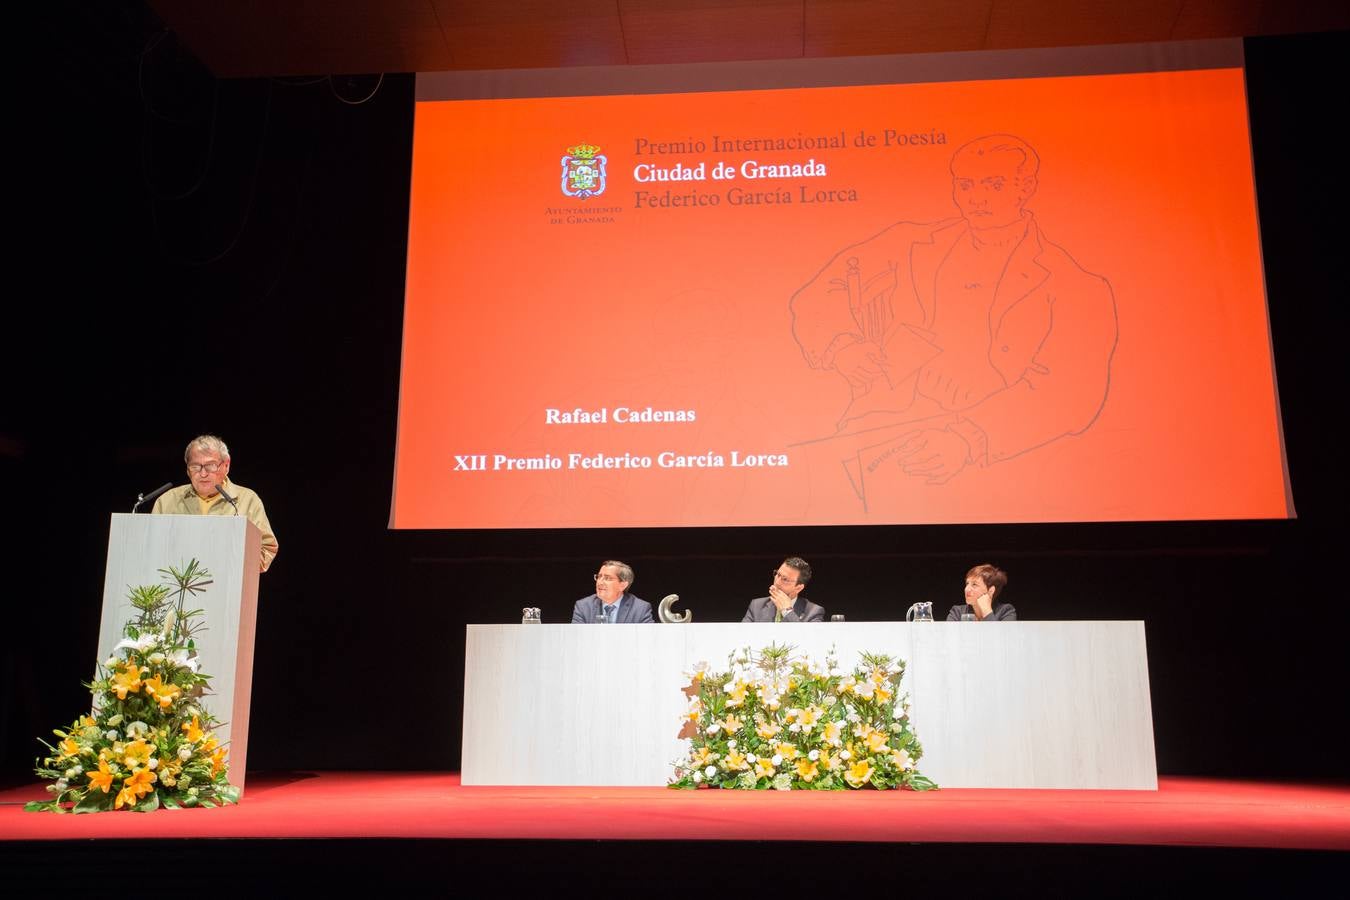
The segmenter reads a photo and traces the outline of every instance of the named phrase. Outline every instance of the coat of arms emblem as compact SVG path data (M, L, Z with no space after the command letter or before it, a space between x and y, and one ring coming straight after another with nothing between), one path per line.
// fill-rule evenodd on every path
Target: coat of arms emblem
M598 145L581 144L567 148L567 155L561 158L562 168L561 190L564 195L583 200L603 193L606 186L606 157L600 154Z

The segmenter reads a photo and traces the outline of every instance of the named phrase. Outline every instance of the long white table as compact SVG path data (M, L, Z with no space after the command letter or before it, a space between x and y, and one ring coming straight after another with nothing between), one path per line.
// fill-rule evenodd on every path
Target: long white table
M833 645L841 669L852 670L860 651L887 653L908 661L901 691L911 697L911 716L925 752L918 769L943 787L1118 789L1156 790L1157 782L1144 627L1139 621L1086 621L1082 622L727 624L577 626L569 625L467 625L462 772L465 785L665 785L688 743L678 737L686 704L686 673L700 660L723 672L731 651L787 642L821 663Z

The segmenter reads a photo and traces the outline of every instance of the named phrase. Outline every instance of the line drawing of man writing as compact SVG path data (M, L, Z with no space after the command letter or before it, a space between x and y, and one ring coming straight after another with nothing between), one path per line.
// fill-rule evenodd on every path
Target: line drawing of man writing
M1060 247L1048 240L1026 205L1038 187L1039 156L1025 140L1005 133L978 137L956 150L951 160L953 198L961 216L932 223L897 222L869 239L841 250L790 299L793 334L811 368L838 373L849 385L850 399L831 436L805 443L833 442L855 492L866 508L868 484L901 476L942 485L968 467L997 463L1091 426L1105 404L1118 328L1114 296L1107 280L1086 271Z

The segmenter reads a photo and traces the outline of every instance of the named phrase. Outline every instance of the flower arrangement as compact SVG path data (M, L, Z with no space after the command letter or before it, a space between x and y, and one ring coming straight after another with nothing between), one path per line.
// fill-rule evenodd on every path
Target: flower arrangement
M729 671L714 673L702 662L692 671L685 733L692 743L687 757L678 761L670 787L686 789L715 788L801 790L883 789L906 788L921 791L938 787L915 768L923 752L909 718L907 697L897 696L906 663L886 655L862 653L860 665L850 673L839 672L832 652L823 670L807 657L793 657L792 647L773 644L754 655L748 648L729 656Z
M210 575L194 558L182 569L162 569L164 584L131 588L129 598L138 616L123 627L124 638L109 659L99 664L95 681L87 684L94 698L92 714L80 716L67 729L55 729L56 745L40 740L51 753L36 765L37 775L53 781L48 787L54 798L27 804L26 810L81 813L128 809L143 812L163 807L206 807L238 802L238 789L228 783L227 747L219 744L211 729L216 720L200 705L211 677L198 671L194 637L204 629L200 609L185 609L186 601L212 584Z

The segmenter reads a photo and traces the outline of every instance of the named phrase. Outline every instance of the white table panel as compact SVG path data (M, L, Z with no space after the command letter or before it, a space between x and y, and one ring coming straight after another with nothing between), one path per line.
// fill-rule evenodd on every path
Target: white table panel
M464 785L664 785L686 745L678 736L686 703L683 673L702 660L723 671L731 651L787 642L821 662L833 646L841 669L851 670L863 650L900 656L909 664L901 690L911 696L913 722L926 752L919 769L946 787L1008 787L1156 789L1156 770L1143 624L1139 622L885 623L848 622L811 624L567 625L468 625L467 635L462 774Z

